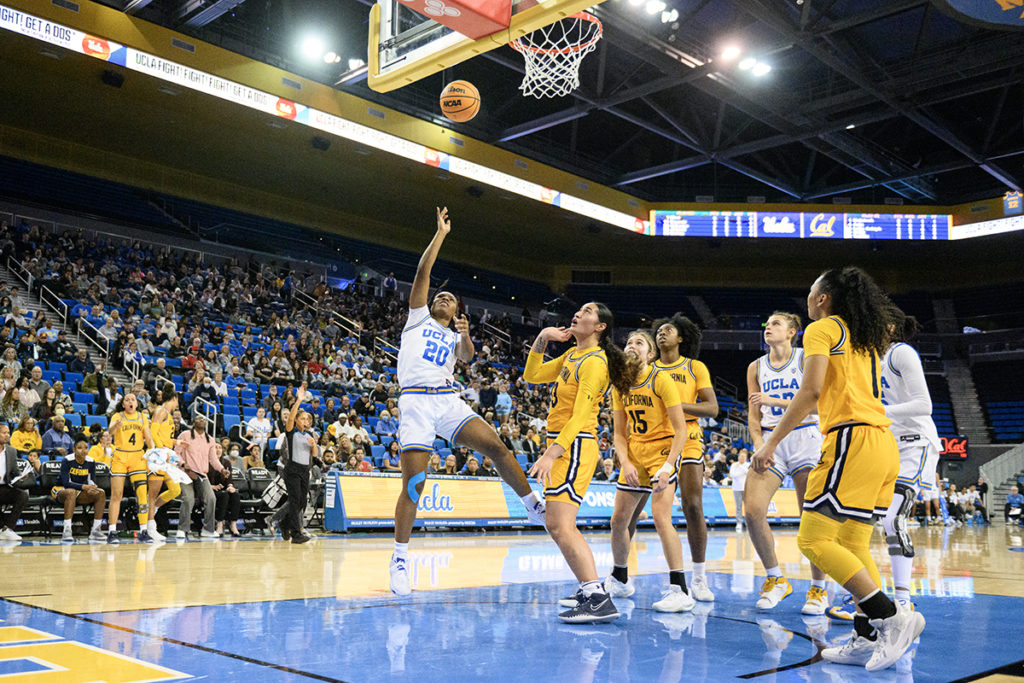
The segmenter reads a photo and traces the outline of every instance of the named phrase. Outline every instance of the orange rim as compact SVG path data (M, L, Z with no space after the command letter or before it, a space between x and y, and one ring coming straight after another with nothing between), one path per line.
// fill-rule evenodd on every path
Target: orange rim
M591 47L602 37L603 31L603 27L599 19L586 12L582 11L566 18L573 18L588 21L596 25L597 30L594 36L584 42L562 48L540 48L524 44L521 37L510 42L510 46L514 49L520 52L530 52L536 54L569 54L582 51Z

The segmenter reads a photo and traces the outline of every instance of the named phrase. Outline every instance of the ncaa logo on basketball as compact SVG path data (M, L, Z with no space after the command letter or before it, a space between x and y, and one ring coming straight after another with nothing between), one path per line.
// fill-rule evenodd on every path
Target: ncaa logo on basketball
M461 15L460 10L454 7L449 7L441 0L425 0L423 12L428 15L437 17L446 16L456 17Z

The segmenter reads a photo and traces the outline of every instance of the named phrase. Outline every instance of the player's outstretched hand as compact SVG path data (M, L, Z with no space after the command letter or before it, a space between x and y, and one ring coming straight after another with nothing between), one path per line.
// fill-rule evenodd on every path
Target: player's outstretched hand
M547 327L540 332L540 336L548 342L563 342L568 341L571 336L571 333L567 327Z
M448 217L448 211L447 207L437 207L437 232L443 235L447 235L451 229L450 221Z
M459 334L465 335L469 333L469 322L467 316L463 315L455 318L454 323L455 327L455 331Z

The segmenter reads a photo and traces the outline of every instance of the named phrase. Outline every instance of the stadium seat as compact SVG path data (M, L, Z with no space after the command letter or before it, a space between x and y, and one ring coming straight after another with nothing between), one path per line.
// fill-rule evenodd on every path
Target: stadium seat
M104 415L88 415L84 417L85 421L85 426L86 428L90 427L94 424L99 424L104 431L108 425L107 417Z
M91 404L95 402L95 398L92 393L82 392L75 392L73 395L73 402L79 404Z

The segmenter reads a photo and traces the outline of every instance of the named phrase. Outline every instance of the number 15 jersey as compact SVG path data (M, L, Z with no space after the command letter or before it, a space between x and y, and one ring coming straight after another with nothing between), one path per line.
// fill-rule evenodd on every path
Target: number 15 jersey
M406 325L402 332L398 357L398 380L401 388L418 387L451 387L454 383L455 349L460 340L461 335L443 326L431 317L428 306L410 309Z

